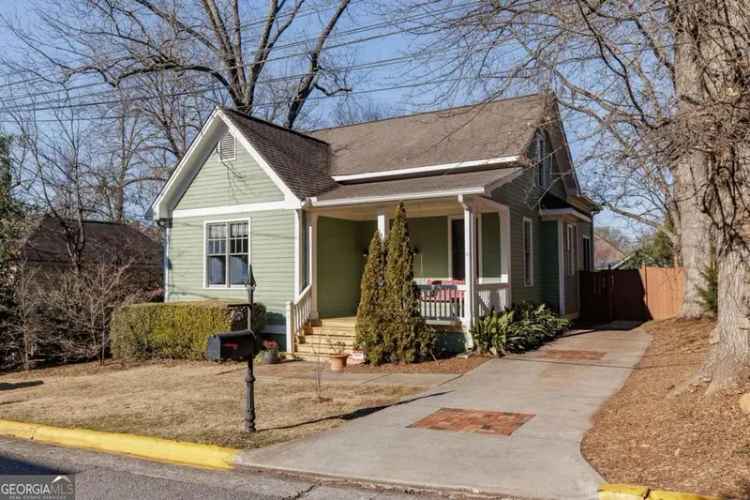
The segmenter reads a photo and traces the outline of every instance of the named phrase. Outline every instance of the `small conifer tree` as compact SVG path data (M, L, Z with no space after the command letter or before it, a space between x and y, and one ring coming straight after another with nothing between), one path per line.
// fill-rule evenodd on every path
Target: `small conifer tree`
M383 305L383 341L384 347L390 355L389 360L393 362L410 363L431 354L435 344L435 334L426 324L421 314L418 294L414 281L413 267L414 255L408 231L406 211L404 205L400 203L388 236L386 250L385 287Z
M718 313L718 269L716 253L714 248L711 248L711 255L708 263L700 273L705 285L696 288L699 295L699 300L706 314L714 318Z
M386 352L384 346L381 326L382 322L382 310L384 279L384 270L385 264L383 246L379 232L376 231L370 243L367 259L361 280L360 301L357 309L356 338L355 342L358 348L362 349L370 363L379 364L385 361Z

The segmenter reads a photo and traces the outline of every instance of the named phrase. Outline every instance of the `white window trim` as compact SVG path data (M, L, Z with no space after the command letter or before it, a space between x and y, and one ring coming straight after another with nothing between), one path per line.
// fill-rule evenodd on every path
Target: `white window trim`
M202 289L207 290L218 290L233 291L246 289L244 285L231 285L228 283L224 285L208 285L207 269L208 265L207 256L207 229L209 225L216 224L225 224L246 222L248 225L248 267L252 262L252 227L250 218L230 218L228 219L204 221L203 228L203 237L202 241L203 247L203 264ZM228 271L229 263L227 262L226 266Z
M523 216L522 228L523 274L523 283L524 287L533 287L535 281L534 262L535 258L534 243L534 227L532 219ZM526 277L527 264L525 259L526 251L525 244L526 246L526 239L525 234L527 221L529 224L529 246L530 244L529 253L528 274L530 279L527 282Z

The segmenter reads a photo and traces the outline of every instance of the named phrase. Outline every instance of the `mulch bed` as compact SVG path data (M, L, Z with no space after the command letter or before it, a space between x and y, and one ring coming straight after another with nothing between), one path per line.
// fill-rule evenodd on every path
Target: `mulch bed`
M684 381L689 379L701 365L708 348L708 337L714 325L711 321L666 320L644 324L643 328L653 335L653 340L641 362L620 391L603 406L594 418L592 429L586 434L582 447L583 455L609 482L643 484L653 487L735 498L750 498L750 416L743 414L738 405L738 397L745 392L750 392L750 386L705 397L704 386L671 398L669 393Z

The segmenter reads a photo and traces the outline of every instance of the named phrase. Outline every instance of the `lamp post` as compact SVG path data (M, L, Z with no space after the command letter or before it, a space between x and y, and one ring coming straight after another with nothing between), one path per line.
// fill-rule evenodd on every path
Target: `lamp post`
M255 379L253 371L253 361L257 339L252 327L252 322L254 303L254 293L256 285L252 269L252 265L248 265L248 276L245 285L248 296L247 329L249 335L253 336L253 349L247 361L247 367L245 381L246 385L245 432L256 432L255 423L254 386Z

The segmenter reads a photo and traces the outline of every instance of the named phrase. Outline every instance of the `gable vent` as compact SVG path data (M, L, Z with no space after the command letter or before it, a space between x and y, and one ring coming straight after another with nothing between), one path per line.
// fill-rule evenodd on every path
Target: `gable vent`
M230 133L226 133L221 139L219 143L219 154L222 161L230 160L234 160L236 157L236 144L234 136Z

